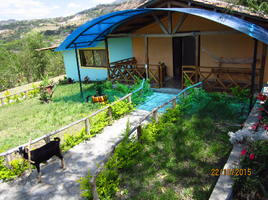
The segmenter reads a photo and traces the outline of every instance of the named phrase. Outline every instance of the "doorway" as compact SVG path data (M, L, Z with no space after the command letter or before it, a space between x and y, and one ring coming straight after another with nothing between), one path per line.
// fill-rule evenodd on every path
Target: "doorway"
M195 66L195 38L191 36L186 36L188 37L174 37L173 40L173 75L181 77L182 75L182 66L188 66L190 65Z

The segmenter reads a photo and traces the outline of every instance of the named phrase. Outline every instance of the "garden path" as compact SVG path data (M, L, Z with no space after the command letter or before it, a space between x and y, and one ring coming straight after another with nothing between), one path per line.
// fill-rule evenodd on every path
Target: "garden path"
M76 146L63 154L66 164L66 170L60 169L60 160L57 158L53 158L49 160L47 165L41 164L42 182L37 184L37 171L34 169L32 174L27 173L20 177L12 181L0 183L0 200L11 200L18 199L22 200L49 199L62 200L71 199L84 199L79 196L82 192L79 188L79 183L75 181L81 177L85 177L91 168L90 174L96 173L97 168L97 164L100 164L111 147L120 137L125 129L128 119L130 123L133 126L143 118L147 114L156 107L161 105L176 95L172 94L155 92L145 103L141 105L134 111L128 115L116 121L110 126L106 127L103 132L90 140ZM171 103L159 110L159 112L163 112L169 105L171 108ZM145 123L149 121L149 118Z

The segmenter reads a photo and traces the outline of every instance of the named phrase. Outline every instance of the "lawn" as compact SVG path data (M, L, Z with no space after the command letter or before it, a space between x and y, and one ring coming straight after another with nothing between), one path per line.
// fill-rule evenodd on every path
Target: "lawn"
M225 164L232 149L232 145L229 140L228 131L237 131L247 118L249 100L239 95L231 97L217 93L213 94L202 92L193 92L188 98L177 105L175 110L170 109L160 117L158 125L154 121L148 125L145 125L142 129L142 145L133 138L121 143L113 156L106 165L106 170L99 175L96 183L100 199L204 199L208 199L213 190L219 176L212 175L213 169L221 169ZM89 175L80 181L84 194L88 199L92 199L90 188L87 184L91 176Z
M18 103L13 103L0 108L0 149L6 148L7 150L28 142L30 136L34 139L63 127L82 118L84 115L88 116L90 112L93 112L101 108L101 104L93 104L91 101L87 102L85 98L89 95L95 95L96 91L94 88L94 83L82 84L84 99L81 98L79 83L72 84L63 84L65 85L58 84L53 96L52 102L48 104L42 104L36 97L28 100L24 100ZM116 90L106 90L109 97L109 102L113 102L116 98L113 96L121 97L125 95L126 93ZM63 132L69 132L80 131L84 124L83 122L70 128Z

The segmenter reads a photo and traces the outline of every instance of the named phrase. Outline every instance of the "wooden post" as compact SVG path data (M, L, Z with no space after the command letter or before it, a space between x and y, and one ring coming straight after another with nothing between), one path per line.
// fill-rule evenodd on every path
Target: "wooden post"
M128 103L131 103L131 96L132 95L128 96Z
M184 99L188 98L187 97L187 93L188 92L184 91Z
M26 101L27 99L28 101L28 91L24 91Z
M255 85L255 78L256 64L257 54L258 44L258 40L256 39L253 40L255 41L254 48L253 60L252 69L252 73L251 88L251 94L255 94L254 93ZM250 114L250 112L253 107L253 95L251 95L250 101L249 112Z
M172 109L175 109L176 107L176 98L172 100Z
M99 200L98 194L95 182L90 181L89 183L90 183L93 196L93 199L95 200Z
M140 89L140 98L142 98L142 93L143 91L142 90L144 89Z
M145 36L145 60L146 74L146 79L150 78L149 77L148 71L149 65L148 49L148 38L149 37Z
M7 154L6 156L5 154L5 160L7 167L11 170L13 170L13 168L11 164L10 163L11 159L12 161L11 157L11 154Z
M86 133L89 134L90 134L90 128L89 119L88 117L85 121Z
M30 150L31 152L30 148L31 144L31 137L30 137L28 145L28 162L29 168L29 172L32 173L31 164L31 155Z
M198 75L199 60L199 50L200 52L199 48L200 50L199 45L199 40L200 36L198 35L196 35L195 38L195 49L196 47L195 52L195 84L199 83L198 82L198 76L199 74Z
M109 58L109 54L108 45L108 41L106 37L105 40L105 48L106 54L107 62L106 66L107 64L107 70L108 80L110 81L111 80L110 75L110 66L109 61L110 63Z
M263 80L265 67L266 57L267 48L267 44L263 43L262 57L261 62L260 78L258 79L260 79L259 82L259 90L260 92L263 86Z
M4 101L2 97L1 100L2 106L4 106Z
M109 117L110 117L109 121L112 121L112 108L110 106L108 109Z
M139 125L137 129L138 136L138 140L140 140L141 145L143 143L141 139L140 138L142 135L141 129L141 125Z
M48 144L50 141L50 136L46 136L48 137L44 138L45 143Z
M156 109L153 113L153 117L154 117L156 123L158 123L159 122L158 117L158 113Z

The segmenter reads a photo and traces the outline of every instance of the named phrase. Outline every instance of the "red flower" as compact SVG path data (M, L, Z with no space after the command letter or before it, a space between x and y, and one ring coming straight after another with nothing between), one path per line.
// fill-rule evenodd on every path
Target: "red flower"
M241 155L245 155L246 151L247 150L242 150Z
M266 123L265 125L264 123L263 128L266 129L267 127Z
M251 161L252 160L255 158L255 154L251 154L250 157Z
M267 96L262 94L263 93L259 93L259 96L257 98L261 101L265 101L267 98Z
M258 120L259 118L261 121L262 117L263 116L258 116Z
M255 130L256 128L256 126L253 126L252 129Z
M259 111L263 111L265 109L261 107L259 110Z

